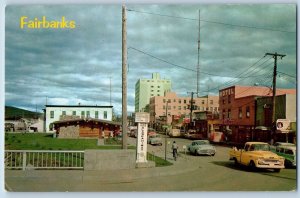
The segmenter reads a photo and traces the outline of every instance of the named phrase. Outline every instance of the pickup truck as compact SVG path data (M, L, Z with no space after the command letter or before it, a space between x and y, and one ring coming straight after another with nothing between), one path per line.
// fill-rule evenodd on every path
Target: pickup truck
M270 151L270 147L268 143L260 142L246 142L244 148L245 149L239 149L239 150L234 147L233 149L229 151L230 160L234 160L235 164L241 164L247 166L252 170L254 170L257 168L268 169L272 169L276 172L280 172L281 169L284 168L284 158L279 156L276 154Z

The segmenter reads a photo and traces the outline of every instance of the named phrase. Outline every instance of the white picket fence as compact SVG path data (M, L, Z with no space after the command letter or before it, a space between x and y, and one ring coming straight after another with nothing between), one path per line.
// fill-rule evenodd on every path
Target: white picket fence
M29 169L83 169L84 163L84 151L64 151L42 150L5 150L5 169L20 169L24 170Z

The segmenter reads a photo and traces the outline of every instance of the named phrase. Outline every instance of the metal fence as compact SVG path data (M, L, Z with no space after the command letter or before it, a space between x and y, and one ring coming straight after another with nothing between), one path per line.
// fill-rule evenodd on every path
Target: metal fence
M36 151L38 150L5 150L5 169L23 169L21 170L29 169L83 169L84 163L84 151L62 151L42 150Z

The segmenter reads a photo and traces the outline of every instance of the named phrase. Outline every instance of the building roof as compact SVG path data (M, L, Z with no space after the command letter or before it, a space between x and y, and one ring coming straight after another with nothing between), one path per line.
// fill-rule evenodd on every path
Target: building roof
M64 123L77 122L83 121L84 122L98 122L114 125L121 125L121 123L117 122L110 121L106 120L91 118L85 118L87 119L79 118L75 118L77 119L62 120L53 122L53 124L60 124Z
M223 89L221 90L223 90L235 87L235 98L240 98L248 96L272 96L273 94L272 88L267 87L253 86L244 86L237 85ZM296 89L276 89L276 95L295 94L296 94Z
M113 106L99 106L95 105L97 106L89 105L45 105L45 107L77 107L81 108L79 107L87 108L85 107L100 108L113 108Z

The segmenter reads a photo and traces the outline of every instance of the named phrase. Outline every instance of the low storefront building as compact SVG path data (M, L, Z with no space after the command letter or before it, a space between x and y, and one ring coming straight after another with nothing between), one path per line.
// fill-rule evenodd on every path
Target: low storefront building
M96 138L113 137L116 133L120 131L121 124L119 123L105 120L97 119L86 119L76 118L78 119L64 120L53 122L57 137L60 138Z

